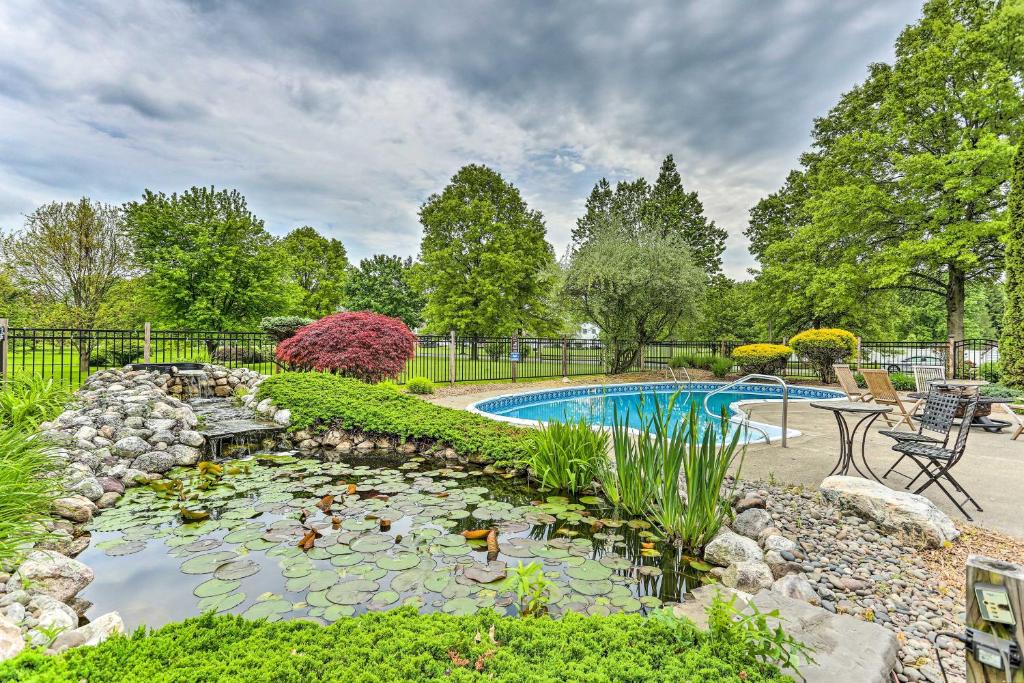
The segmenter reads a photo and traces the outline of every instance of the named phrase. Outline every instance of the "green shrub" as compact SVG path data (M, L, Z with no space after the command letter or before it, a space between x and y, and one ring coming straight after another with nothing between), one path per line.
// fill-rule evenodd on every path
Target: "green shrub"
M52 657L33 650L0 665L0 681L48 683L87 680L91 683L165 683L185 681L215 681L227 683L320 683L329 681L390 682L421 681L575 682L622 681L713 683L780 683L793 680L758 659L749 634L729 618L718 617L719 606L708 632L700 632L690 622L673 617L668 610L658 610L653 619L639 615L581 616L571 612L562 618L502 618L488 610L471 616L452 616L438 613L418 615L410 608L343 618L329 626L295 620L270 623L226 615L194 618L147 633L141 630L130 637L116 636L94 647L76 648Z
M756 344L743 345L735 348L732 353L732 358L735 364L740 366L742 372L746 374L752 373L774 375L778 375L783 372L792 353L792 349L784 345L760 343Z
M890 379L894 388L898 391L916 391L916 384L915 377L911 374L899 372L890 373Z
M789 344L797 354L805 358L815 371L821 381L826 383L836 381L832 365L847 361L856 354L857 344L856 336L846 330L829 328L807 330L796 335L789 340Z
M715 377L720 378L726 377L731 371L734 364L733 360L730 358L716 357L714 360L710 369Z
M254 347L224 344L214 349L210 355L211 361L217 363L227 363L231 362L240 363L260 363L265 362L266 358L259 347Z
M275 405L291 410L292 429L325 430L333 426L406 439L434 441L453 448L462 455L479 455L502 466L526 463L531 442L530 431L465 411L442 407L380 385L370 385L355 379L319 372L286 372L268 378L259 386L258 401L269 397Z
M134 345L123 347L115 347L97 348L92 350L89 356L89 363L91 368L114 367L121 367L138 361L144 357L144 350L142 346Z
M408 380L405 385L408 392L413 394L424 395L433 394L435 390L435 386L432 380L425 377L417 376Z
M608 434L601 430L594 430L583 419L576 422L550 422L540 428L535 435L535 443L529 460L530 468L544 487L557 490L564 490L574 493L591 487L607 463Z
M275 316L273 317L266 317L262 319L259 325L261 330L276 342L280 342L294 335L298 329L313 322L313 320L309 318L297 316Z
M39 540L45 535L41 522L48 517L51 505L57 491L57 482L47 475L54 467L51 449L37 437L16 429L0 430L0 567L9 567L31 543Z
M24 431L34 430L40 423L49 421L61 413L69 397L69 392L64 386L55 382L52 378L46 379L33 375L16 375L0 385L0 430L12 428Z
M667 362L668 366L673 369L687 368L694 367L694 355L683 353L676 353Z
M979 391L980 395L984 396L1001 397L1008 397L1017 402L1024 400L1024 389L1009 386L999 383L989 384L991 385L980 386Z
M483 344L483 351L486 357L493 362L495 362L499 360L509 352L510 347L510 343L502 341L491 341Z
M1001 367L998 362L990 361L981 364L978 368L978 376L982 379L990 383L996 384L1000 382L1002 374Z

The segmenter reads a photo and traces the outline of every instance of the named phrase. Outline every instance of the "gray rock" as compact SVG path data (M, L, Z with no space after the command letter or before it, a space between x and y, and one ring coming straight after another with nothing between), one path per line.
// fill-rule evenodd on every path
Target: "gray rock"
M53 501L52 508L53 513L65 519L79 523L84 523L90 521L98 508L90 499L80 495L66 497L60 498Z
M748 561L762 561L764 556L761 549L755 541L735 533L724 526L705 548L704 559L711 564L726 567L737 562Z
M19 626L4 616L0 616L0 662L13 658L22 652L25 648L26 644Z
M775 551L780 553L787 552L791 553L797 549L796 543L789 539L779 535L771 535L764 539L763 546L765 551Z
M91 501L97 501L104 492L102 486L97 479L91 477L87 477L70 487L70 491L81 495Z
M199 432L188 430L184 430L178 433L178 440L181 444L195 448L200 448L205 444L205 439Z
M67 602L93 581L95 575L93 570L81 562L52 551L37 550L30 553L8 582L8 591L19 588L24 581L28 581L33 591L44 593L62 602Z
M846 511L876 523L884 531L901 535L910 543L918 547L940 548L947 541L955 540L959 536L959 532L950 518L925 497L902 491L895 491L879 483L858 477L832 476L824 479L819 488L825 499Z
M202 455L201 451L193 447L182 444L175 444L169 448L167 452L173 456L175 463L179 466L188 466L196 464L200 459Z
M93 439L98 436L98 430L91 426L87 425L83 425L76 431L74 436L77 440L82 441L89 442Z
M121 494L114 492L105 492L96 503L97 507L100 509L107 509L114 506L123 494Z
M113 476L99 478L98 480L103 489L104 493L111 493L123 494L125 488L124 484Z
M121 457L136 457L150 450L150 444L139 436L129 436L116 441L113 446L113 453Z
M176 464L175 456L168 451L150 451L139 456L132 462L132 468L148 473L163 473L173 468Z
M28 606L28 610L33 613L36 620L35 629L40 628L53 631L58 630L62 631L74 629L78 626L79 618L73 609L64 603L48 595L42 594L33 597ZM45 644L45 642L35 644Z
M150 442L154 444L171 444L176 442L176 437L172 432L164 430L166 431L159 431L153 434L149 439Z
M278 424L284 426L290 425L291 419L291 411L287 409L282 409L275 412L273 416L273 421Z
M85 625L58 635L49 648L54 654L62 652L72 647L89 646L95 646L108 639L111 635L124 633L125 628L124 623L119 614L115 611L103 615Z
M789 574L777 579L771 586L771 590L793 599L803 601L815 605L820 605L820 598L812 585L804 576L797 574Z
M759 561L741 561L728 566L723 574L722 583L728 587L750 593L755 593L761 589L770 588L774 582L774 578L768 565Z
M772 519L770 514L766 510L758 508L751 508L739 513L731 525L732 529L737 533L748 538L756 540L763 529L772 525Z
M177 423L176 419L165 418L165 419L156 418L145 420L145 426L155 433L164 432L169 432L177 427Z

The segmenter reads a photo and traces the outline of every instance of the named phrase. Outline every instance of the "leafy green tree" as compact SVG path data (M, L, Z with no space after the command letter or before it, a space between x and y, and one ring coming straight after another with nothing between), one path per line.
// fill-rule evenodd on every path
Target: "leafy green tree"
M122 211L117 207L94 202L84 197L76 202L54 202L41 206L27 216L24 229L14 233L3 241L2 254L11 287L46 307L62 325L86 329L94 328L101 308L108 300L114 288L133 272L131 243L126 234Z
M1006 307L999 350L1003 381L1013 386L1024 387L1024 144L1020 144L1015 157L1013 180L1009 203L1010 223L1007 235L1006 258Z
M480 165L467 165L458 171L441 194L431 195L420 209L420 220L424 230L421 246L422 279L427 299L424 315L431 331L442 333L450 330L470 336L508 335L519 329L531 330L549 317L544 307L549 282L544 276L553 260L553 248L545 241L546 230L542 214L528 207L515 187L490 168Z
M338 311L343 303L345 284L349 268L346 250L341 241L323 236L310 226L303 226L292 231L277 244L281 254L287 259L293 282L302 289L303 295L292 310L295 315L319 318Z
M586 242L572 253L563 291L566 299L582 318L596 323L600 329L612 373L626 371L635 363L644 344L666 338L682 317L694 315L700 300L704 274L691 258L680 236L646 233L639 236L632 235L630 229L612 219L604 225L598 225Z
M613 191L607 180L603 178L596 184L587 200L585 214L579 218L573 232L574 245L585 244L600 226L613 219L626 234L636 237L646 234L652 234L664 237L674 236L687 247L693 260L708 276L720 272L727 231L718 227L704 215L704 210L696 192L686 192L672 155L668 155L663 162L656 182L652 187L644 178L619 182Z
M1024 124L1024 101L1020 84L1024 75L1024 58L1017 42L1024 31L1023 0L929 0L920 21L906 28L897 40L895 63L872 65L867 80L843 96L828 116L815 122L813 150L801 158L803 169L788 179L785 188L755 207L749 232L766 279L797 286L788 296L813 324L838 324L835 315L871 295L915 292L939 298L944 303L947 333L963 339L967 283L993 281L1002 270L1002 236L1006 229L1006 193L1015 139Z
M423 321L422 314L424 306L423 298L413 281L412 270L414 265L410 257L404 260L400 257L379 254L367 259L362 259L357 267L352 269L345 288L348 309L355 311L371 311L400 319L411 329L417 328Z
M194 187L181 194L167 195L146 190L141 201L129 202L125 207L128 229L134 240L139 263L145 269L148 294L158 307L159 323L198 329L216 330L253 328L262 317L286 313L300 294L289 280L289 265L275 249L275 240L265 229L262 221L250 212L243 196L237 191Z

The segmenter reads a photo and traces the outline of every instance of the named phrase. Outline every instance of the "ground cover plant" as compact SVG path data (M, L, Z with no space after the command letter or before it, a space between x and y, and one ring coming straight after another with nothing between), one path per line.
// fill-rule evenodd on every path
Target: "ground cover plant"
M292 428L324 429L333 426L406 439L434 441L453 448L463 456L478 455L495 463L509 465L526 463L531 442L529 430L505 424L468 412L435 405L418 398L357 380L326 373L306 373L288 372L268 378L259 387L258 400L269 398L277 407L291 409Z
M727 618L712 618L710 632L699 632L691 623L666 615L653 619L636 616L585 617L570 614L559 620L543 618L508 619L487 611L472 616L418 615L410 609L345 618L327 627L299 621L269 623L226 616L205 616L130 637L116 637L96 647L79 648L51 658L32 651L0 666L0 680L44 683L85 680L92 682L247 681L285 683L316 681L587 681L688 681L692 683L779 683L793 680L758 660L749 647L750 635Z
M408 392L413 394L424 395L433 394L435 389L433 381L428 378L420 376L416 376L408 380L405 385Z

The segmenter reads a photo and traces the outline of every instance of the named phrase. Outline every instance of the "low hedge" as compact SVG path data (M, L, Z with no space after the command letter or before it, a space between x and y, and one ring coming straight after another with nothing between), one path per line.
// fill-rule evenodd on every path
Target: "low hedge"
M756 661L735 628L721 624L705 634L682 620L647 618L638 615L584 616L569 614L557 621L547 618L502 618L491 612L458 617L441 614L418 615L410 607L344 619L326 627L303 621L249 621L237 616L202 616L146 633L141 630L131 637L117 636L95 647L82 647L51 658L33 651L0 665L0 680L45 683L85 681L100 683L231 681L290 683L329 681L363 682L418 681L576 681L594 683L614 681L687 681L691 683L779 683L793 680Z
M464 456L478 455L499 465L520 465L526 461L530 443L529 430L493 420L469 412L439 406L384 386L367 384L355 379L319 372L287 372L267 378L259 387L257 400L270 399L277 407L290 409L292 429L309 429L319 432L334 427L396 437L407 440L429 440L449 446Z
M792 349L788 346L777 344L758 343L739 346L732 350L732 358L744 373L753 373L777 375L783 372L792 353Z

